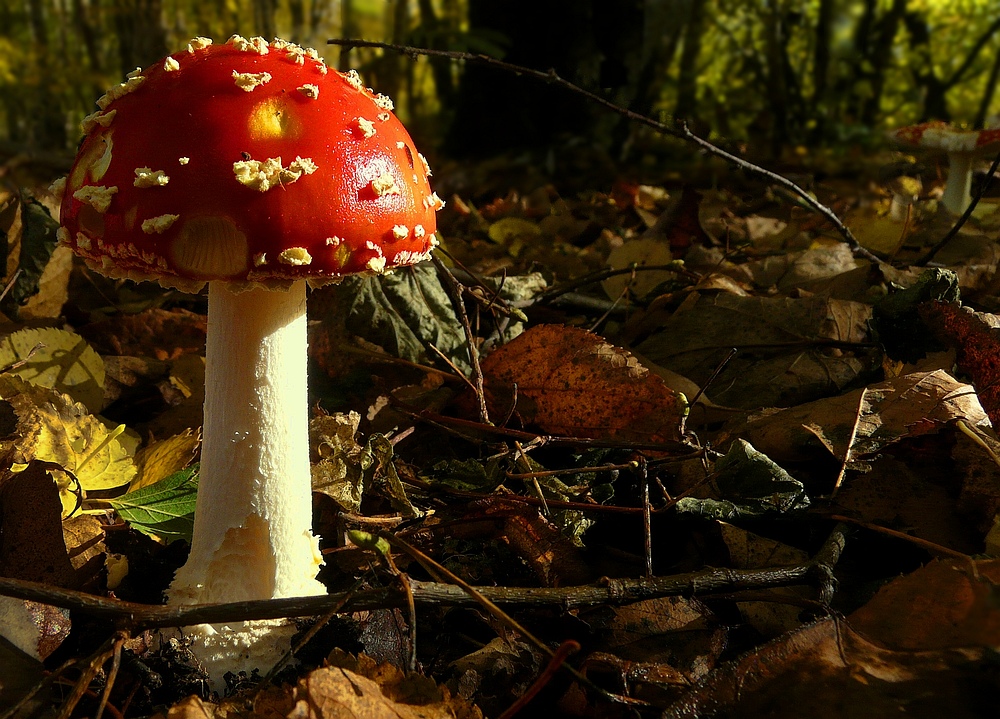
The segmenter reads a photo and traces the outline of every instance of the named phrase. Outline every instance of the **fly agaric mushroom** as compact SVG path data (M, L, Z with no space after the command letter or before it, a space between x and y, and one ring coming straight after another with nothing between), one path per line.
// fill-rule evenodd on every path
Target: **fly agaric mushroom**
M941 204L950 212L957 215L962 214L971 202L971 185L974 163L980 157L988 153L1000 151L1000 129L972 130L961 129L942 121L933 121L899 129L891 134L893 139L908 145L946 152L949 160L949 169Z
M356 73L330 71L314 51L284 41L234 36L221 46L201 37L154 66L136 71L97 102L100 110L84 120L85 137L65 185L61 237L92 269L115 278L153 280L191 293L209 285L203 441L199 487L191 553L167 592L170 604L214 603L323 594L326 588L315 578L321 563L317 537L312 535L306 370L306 283L327 283L357 273L375 274L426 259L435 241L435 211L444 205L428 185L429 168L393 111L390 100L365 88ZM196 653L217 684L224 672L268 667L287 646L287 631L276 631L264 622L190 628Z

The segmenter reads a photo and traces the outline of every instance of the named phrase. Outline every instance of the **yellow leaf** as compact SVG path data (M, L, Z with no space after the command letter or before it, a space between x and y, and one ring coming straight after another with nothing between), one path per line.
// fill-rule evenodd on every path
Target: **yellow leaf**
M60 487L64 509L71 512L78 508L88 491L111 489L128 484L137 472L132 458L136 439L127 433L124 425L110 428L88 412L85 406L54 390L31 384L17 377L0 376L0 396L12 406L18 418L15 439L0 444L15 448L18 454L11 459L25 464L33 459L50 462L62 468L68 475L64 477L55 470L54 478Z
M149 486L170 475L187 467L193 459L201 441L199 430L188 429L181 433L154 443L143 449L136 455L137 474L128 486L130 492Z
M905 238L907 223L894 221L887 216L879 216L873 211L866 208L849 213L844 222L852 231L862 246L874 252L889 256L895 254Z
M91 412L97 412L103 407L104 399L105 370L102 358L78 334L57 328L31 328L15 332L0 340L0 368L16 365L6 373L16 375L33 384L57 390L86 405Z

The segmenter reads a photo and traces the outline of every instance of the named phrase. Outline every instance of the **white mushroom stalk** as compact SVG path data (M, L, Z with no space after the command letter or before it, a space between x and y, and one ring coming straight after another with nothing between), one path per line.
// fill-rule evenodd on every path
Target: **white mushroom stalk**
M326 588L315 579L321 561L317 538L312 535L308 424L305 281L294 282L288 291L257 289L235 292L224 282L214 281L209 284L209 298L204 435L193 541L188 561L177 573L168 595L172 604L216 603L324 594ZM230 672L270 666L288 647L288 632L274 632L262 642L265 624L258 622L220 632L218 627L187 628L199 646L194 651L217 683L223 675L211 669L216 664Z
M976 152L953 151L948 154L949 169L944 191L941 197L941 204L952 214L961 215L971 203L971 190L974 165L978 155Z

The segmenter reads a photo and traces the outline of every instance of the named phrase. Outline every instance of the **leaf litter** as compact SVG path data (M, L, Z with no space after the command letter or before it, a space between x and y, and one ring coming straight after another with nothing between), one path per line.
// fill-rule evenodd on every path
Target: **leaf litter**
M90 690L125 715L495 716L521 699L562 716L628 717L636 707L663 716L890 714L975 716L998 683L988 667L1000 615L995 599L1000 538L1000 441L996 437L998 361L994 236L985 215L939 257L948 265L923 271L915 261L938 236L939 217L915 204L902 226L885 203L847 216L862 244L896 261L895 267L858 260L801 206L784 203L769 188L694 191L666 180L662 185L624 183L569 198L550 186L478 202L457 186L441 220L448 265L459 281L472 335L462 326L453 291L432 265L319 290L310 297L313 416L310 425L316 532L322 536L330 590L384 591L381 601L346 609L322 627L278 685L262 686L258 676L231 678L232 697L210 696L199 670L178 644L155 650L142 625L123 624L127 637L102 662ZM0 209L20 293L2 307L11 321L0 345L0 576L85 591L101 600L156 602L183 559L193 517L203 390L204 299L149 288L81 282L83 267L59 275L43 209L25 193ZM3 636L23 635L0 661L0 685L27 689L43 681L39 668L93 655L101 625L76 600L68 633L65 610L10 598ZM448 571L488 594L492 604L427 597L422 588L454 587ZM408 544L353 544L349 538L382 534ZM604 599L576 605L572 598L603 587ZM579 651L553 657L567 641Z

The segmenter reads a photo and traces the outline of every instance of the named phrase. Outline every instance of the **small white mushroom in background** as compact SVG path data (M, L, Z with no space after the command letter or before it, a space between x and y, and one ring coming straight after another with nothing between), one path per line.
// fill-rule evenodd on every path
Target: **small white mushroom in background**
M987 154L996 154L1000 149L1000 129L966 130L941 121L936 121L902 128L890 134L891 138L903 144L946 153L949 161L948 175L941 203L952 214L961 215L971 203L971 187L973 171L976 161Z

